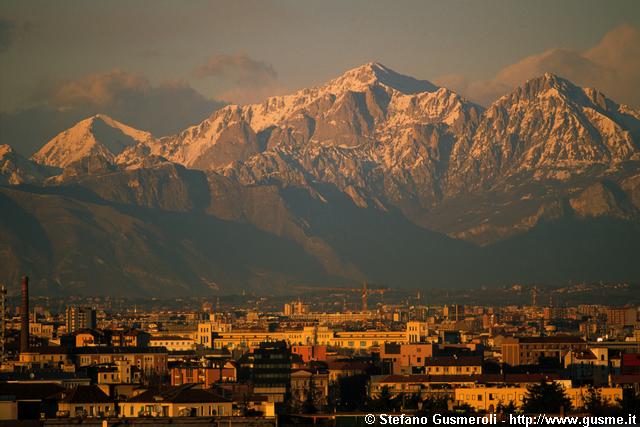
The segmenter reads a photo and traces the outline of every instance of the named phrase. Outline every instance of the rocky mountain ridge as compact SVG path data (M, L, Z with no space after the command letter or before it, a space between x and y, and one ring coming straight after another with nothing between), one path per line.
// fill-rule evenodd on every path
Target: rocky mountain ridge
M115 227L111 216L125 217L134 230L161 227L148 232L154 245L133 246L159 264L167 264L168 246L181 247L180 267L167 272L158 283L175 281L179 288L207 290L213 282L224 288L241 282L262 290L281 287L290 281L394 281L413 286L428 281L456 284L474 277L486 284L498 280L562 280L582 274L583 263L615 254L624 266L634 243L601 236L601 227L631 227L628 236L634 236L640 219L640 113L612 101L595 89L581 88L551 73L531 80L485 109L449 90L399 74L375 62L354 69L322 86L268 99L261 104L223 107L203 122L171 137L158 139L102 115L87 119L50 141L32 158L1 162L5 186L28 183L37 187L6 189L3 200L14 210L46 209L45 198L56 200L77 227ZM530 273L492 271L498 253L507 249L526 252L564 235L557 247L574 247L572 230L578 229L594 237L608 254L575 252L565 266L548 259L547 276ZM78 280L72 268L62 269L57 238L46 237L53 251L46 256L41 248L16 249L18 237L9 220L5 228L11 237L0 246L14 260L2 275L12 276L35 259L46 259L55 284ZM100 270L103 264L114 265L113 280L140 282L140 294L154 288L142 262L125 268L136 257L116 255L126 249L105 236L104 246L112 248L109 262L102 256L77 260L87 272ZM298 272L275 258L257 268L255 259L240 257L240 240L234 242L232 229L244 236L254 235L275 253L274 247L298 247L305 258ZM232 274L206 255L221 250L175 219L175 215L211 228L209 237L222 234L234 250ZM634 279L634 268L614 273L592 272L583 277ZM557 234L538 241L526 237L565 223ZM75 216L86 208L102 220L89 224ZM47 237L52 216L34 218ZM469 266L469 276L455 271L458 261ZM378 255L360 253L366 248L380 251ZM83 204L83 209L68 208L70 202ZM161 218L172 225L166 229L157 222Z

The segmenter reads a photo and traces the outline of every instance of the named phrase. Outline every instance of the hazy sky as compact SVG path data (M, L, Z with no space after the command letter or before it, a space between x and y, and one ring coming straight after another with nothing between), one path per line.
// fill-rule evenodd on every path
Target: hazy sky
M640 108L640 83L626 91L629 81L639 75L640 1L557 1L350 1L157 1L1 1L0 6L0 111L5 112L0 125L8 123L16 109L44 107L60 112L73 110L87 112L103 107L123 116L136 109L147 111L159 102L174 98L188 122L191 109L195 118L216 104L212 100L247 102L322 82L366 61L378 61L397 71L452 87L475 101L486 104L516 81L540 70L561 72L583 84L600 84L626 99L617 99ZM139 111L138 122L149 122L148 128L159 127ZM169 124L158 132L172 132L174 124ZM605 46L599 45L607 34L611 35Z

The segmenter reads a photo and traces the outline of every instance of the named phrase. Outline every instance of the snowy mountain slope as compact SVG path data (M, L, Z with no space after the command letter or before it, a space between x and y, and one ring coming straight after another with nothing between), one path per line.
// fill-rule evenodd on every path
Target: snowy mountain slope
M332 185L361 208L399 209L407 218L423 227L484 244L531 228L564 200L575 199L581 191L606 179L616 183L636 174L639 156L640 114L627 106L619 105L595 89L581 88L552 73L530 80L484 110L448 89L398 74L378 63L368 63L320 86L268 99L260 104L223 107L201 123L171 137L155 140L145 133L120 125L132 138L131 144L112 146L94 143L81 144L87 152L81 162L69 163L57 182L70 182L88 174L111 173L118 169L154 168L171 161L189 168L212 171L246 186L272 186L303 189L315 200L325 200L321 186ZM56 153L67 149L69 138L58 138L59 148L50 142L47 150ZM63 134L82 134L86 120ZM574 204L586 213L589 196ZM505 207L499 209L490 201L503 200Z
M65 286L83 286L93 293L92 275L107 277L102 283L132 281L136 293L207 292L211 283L233 290L246 284L253 289L287 289L291 282L369 281L411 286L493 284L497 281L638 280L640 269L634 259L640 240L640 113L609 99L595 89L581 88L551 73L529 81L485 110L446 89L396 73L372 62L349 71L324 85L269 99L260 104L224 107L196 126L161 140L100 115L86 120L50 141L33 159L64 167L59 176L38 175L30 168L43 166L15 156L8 148L0 149L3 181L0 196L4 216L0 216L0 250L8 261L0 272L0 279L15 277L27 266ZM44 184L10 188L11 183ZM60 217L67 228L59 229Z
M235 161L243 161L258 153L281 146L303 147L309 144L344 147L355 147L389 141L410 131L412 127L430 124L444 123L458 134L468 130L477 120L483 109L445 88L438 88L431 83L398 74L379 64L370 63L354 69L320 87L302 90L290 95L270 98L261 104L224 107L202 123L174 136L150 144L153 153L189 167L201 169L213 169L225 166Z
M639 119L637 113L608 99L595 89L581 88L560 77L548 73L543 76L529 81L509 94L496 101L485 113L474 134L471 146L461 153L464 158L448 172L451 180L458 183L461 188L473 184L486 184L513 174L530 171L536 172L536 179L547 178L565 179L574 174L582 173L595 166L602 165L615 169L621 162L640 159Z
M103 114L98 114L80 122L71 128L59 134L46 144L32 156L32 160L45 165L64 168L72 163L91 156L99 156L110 162L126 148L140 142L148 142L153 139L150 133L138 130L123 124Z
M46 178L59 172L54 168L42 166L24 157L18 153L10 146L5 144L0 146L0 184L18 185L21 184L40 183Z

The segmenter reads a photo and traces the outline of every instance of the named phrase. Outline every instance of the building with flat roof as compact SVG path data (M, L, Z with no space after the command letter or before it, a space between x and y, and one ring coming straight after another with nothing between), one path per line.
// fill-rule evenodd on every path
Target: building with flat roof
M503 363L513 366L538 364L543 359L553 359L560 362L565 353L569 351L581 351L587 349L587 344L582 338L568 335L564 336L558 335L559 336L536 337L505 338L501 345Z

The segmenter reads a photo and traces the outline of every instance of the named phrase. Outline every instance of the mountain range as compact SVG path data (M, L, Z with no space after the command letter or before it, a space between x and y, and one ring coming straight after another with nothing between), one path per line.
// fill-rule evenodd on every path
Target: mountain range
M510 283L560 283L582 281L639 281L640 272L640 112L614 102L596 89L579 87L558 76L548 73L523 84L485 109L446 88L405 76L377 63L368 63L324 84L252 105L222 107L201 123L170 137L158 138L102 114L87 118L50 140L28 160L8 146L0 146L0 234L0 279L15 287L21 274L30 273L38 292L151 296L237 292L241 289L263 292L287 292L299 285L373 283L412 288L482 286Z

